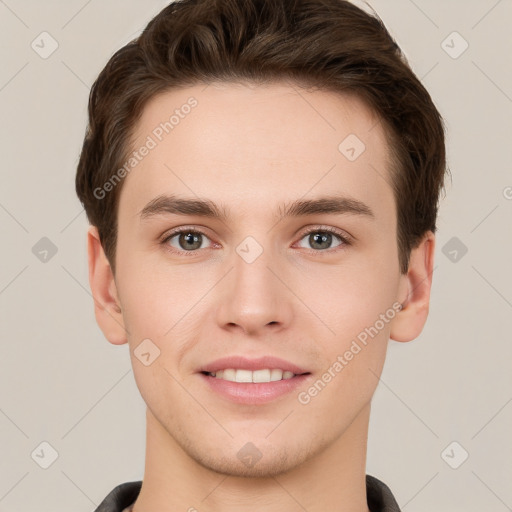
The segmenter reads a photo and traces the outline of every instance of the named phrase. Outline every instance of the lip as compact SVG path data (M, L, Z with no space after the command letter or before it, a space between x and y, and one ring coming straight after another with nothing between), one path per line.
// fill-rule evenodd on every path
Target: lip
M201 373L199 375L209 388L213 391L232 402L249 405L261 405L275 400L295 390L313 376L309 373L295 376L289 379L264 383L246 383L232 382Z
M283 359L271 356L267 356L251 359L244 356L235 355L216 360L200 368L197 373L210 389L229 401L240 404L255 405L267 403L294 391L307 380L311 378L312 374L303 368ZM244 369L253 371L261 369L279 369L292 372L296 375L292 378L264 383L248 383L234 382L210 376L205 373L211 373L229 368L236 369Z
M207 372L212 373L220 370L229 369L245 369L253 371L261 369L280 369L284 371L290 371L297 375L308 373L308 371L294 364L283 359L271 356L267 356L251 359L244 356L235 355L219 359L205 365L198 370L198 372Z

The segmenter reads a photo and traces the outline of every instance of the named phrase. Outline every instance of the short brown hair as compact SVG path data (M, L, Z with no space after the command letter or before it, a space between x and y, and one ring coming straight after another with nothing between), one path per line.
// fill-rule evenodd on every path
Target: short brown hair
M93 84L89 99L89 121L76 174L76 191L91 224L97 226L102 246L114 272L117 234L117 213L121 183L100 200L95 193L123 163L130 152L134 128L148 100L157 94L177 87L217 81L267 83L285 80L301 85L356 95L375 113L384 126L390 153L389 169L397 210L397 238L400 272L407 273L411 249L417 246L428 229L435 232L439 195L444 183L445 157L444 123L429 94L411 69L405 57L377 14L370 15L347 0L177 0L166 7L147 25L142 34L114 54Z

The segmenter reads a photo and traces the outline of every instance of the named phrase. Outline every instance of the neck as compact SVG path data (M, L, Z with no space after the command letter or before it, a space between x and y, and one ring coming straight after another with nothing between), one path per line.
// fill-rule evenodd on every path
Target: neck
M285 510L306 510L310 512L330 511L349 512L369 512L366 497L366 452L370 407L368 403L341 436L319 453L289 471L273 476L251 478L218 473L194 459L175 441L147 408L146 451L146 461L142 487L132 512L151 512L157 510L180 510L194 512L238 512L242 510L257 510L261 512L281 512Z

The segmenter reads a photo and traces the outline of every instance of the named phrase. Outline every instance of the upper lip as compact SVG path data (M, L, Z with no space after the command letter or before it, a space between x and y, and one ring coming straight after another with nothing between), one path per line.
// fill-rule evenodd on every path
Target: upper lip
M297 375L299 374L308 373L306 370L294 364L283 359L271 356L266 356L250 359L240 355L235 355L218 359L203 366L198 371L212 373L222 370L229 369L245 369L253 371L263 369L280 369L284 371L289 371Z

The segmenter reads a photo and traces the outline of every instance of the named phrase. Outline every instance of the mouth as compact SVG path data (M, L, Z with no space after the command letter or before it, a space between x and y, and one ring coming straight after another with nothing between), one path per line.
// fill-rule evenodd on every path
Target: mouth
M300 386L304 386L313 378L312 373L286 360L269 356L264 356L257 359L249 359L243 356L232 356L216 360L199 369L198 374L206 385L208 390L220 398L231 403L250 405L261 405L281 399L292 394Z
M203 371L202 374L213 378L231 382L244 383L267 383L293 379L295 377L302 375L309 375L309 372L300 373L296 374L291 371L277 368L267 368L256 370L229 368L212 372Z

